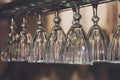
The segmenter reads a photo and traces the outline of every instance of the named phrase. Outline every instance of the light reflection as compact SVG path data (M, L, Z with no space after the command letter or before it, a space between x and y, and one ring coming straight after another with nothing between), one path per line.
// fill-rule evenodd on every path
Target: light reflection
M13 0L0 0L0 3L8 3L12 1Z
M42 77L38 80L50 80L50 78L46 77Z

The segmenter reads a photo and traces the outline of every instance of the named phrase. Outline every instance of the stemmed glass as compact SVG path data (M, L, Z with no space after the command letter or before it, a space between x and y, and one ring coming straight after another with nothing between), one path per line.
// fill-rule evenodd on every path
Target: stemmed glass
M84 31L82 26L79 22L79 21L81 18L80 12L79 9L79 5L78 7L77 5L73 7L73 21L72 25L73 24L69 31L68 30L66 42L65 44L64 51L63 59L64 63L75 64L90 64L91 58L91 52L89 50L89 44L85 31Z
M44 58L45 48L45 46L47 42L47 34L45 30L44 29L43 25L43 21L42 17L43 19L42 14L41 12L39 15L39 20L37 21L38 27L38 28L35 33L33 37L32 51L30 54L32 54L29 56L33 57L32 60L32 62L43 62Z
M62 55L61 50L65 41L65 34L63 30L60 26L59 24L61 20L59 16L59 12L58 9L56 9L55 14L54 23L55 21L55 26L53 27L47 42L46 49L45 58L45 62L47 62L54 63L52 62L57 63L55 62L61 63L62 59Z
M93 15L92 20L94 24L90 29L88 33L88 36L89 40L92 53L92 61L106 61L108 58L107 51L108 41L106 35L99 25L98 24L99 18L97 14L97 11L98 3L94 3L92 4L93 8Z
M21 26L22 26L23 30L20 32L19 36L20 36L18 41L17 54L17 61L27 61L31 59L30 55L29 57L30 53L30 49L32 42L32 37L28 30L26 29L27 25L27 21L26 18L23 18L23 22Z
M10 25L11 32L10 32L6 43L1 53L1 60L4 61L16 61L16 55L17 57L16 53L16 50L18 38L18 34L14 31L15 29L15 23L13 17L11 20L11 27Z
M109 56L109 61L111 61L113 63L120 63L119 60L120 62L120 49L119 51L120 47L120 25L119 23L116 27L116 29L115 29L109 44L109 50L108 48ZM120 16L119 17L120 19Z

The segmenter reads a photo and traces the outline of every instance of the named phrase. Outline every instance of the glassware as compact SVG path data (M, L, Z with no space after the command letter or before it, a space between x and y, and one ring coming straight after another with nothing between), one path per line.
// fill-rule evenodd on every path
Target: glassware
M36 31L33 38L32 51L30 56L33 57L32 60L32 62L43 62L44 58L45 50L45 46L47 42L47 34L45 30L44 29L43 24L42 26L43 22L42 18L43 18L40 14L39 16L39 20L37 22L38 26L38 30L36 30Z
M60 26L59 24L61 20L59 17L58 12L58 10L56 10L55 12L55 16L54 23L55 21L55 26L53 27L47 42L46 49L45 58L45 62L54 63L52 62L57 63L55 62L61 63L62 59L62 55L61 50L65 41L65 34L63 30Z
M120 63L120 49L119 51L120 47L120 24L118 24L115 29L112 36L111 40L110 40L108 52L109 54L109 61L113 63ZM120 16L119 17L120 19Z
M15 27L15 23L13 17L11 20L11 27L10 25L11 32L10 32L6 43L3 50L2 49L1 56L1 60L4 61L16 61L17 53L16 55L16 50L18 38L18 34L14 31Z
M79 21L81 18L81 16L79 12L79 6L75 6L77 7L73 7L73 24L69 31L68 30L67 37L64 49L63 61L64 63L75 64L92 64L90 63L91 59L91 52L89 50L89 43L85 32L82 27L82 26L79 22Z
M90 29L88 33L88 36L89 40L92 53L92 61L107 61L108 59L107 51L108 41L106 35L99 25L98 24L99 18L97 14L97 10L98 4L96 3L91 4L93 5L93 15L92 20L94 24Z
M20 37L19 38L17 50L17 61L30 61L31 57L29 56L30 54L30 47L32 43L32 38L31 34L27 31L26 27L27 25L26 26L27 21L24 17L23 20L23 22L21 26L22 26L23 30L21 31L19 35Z

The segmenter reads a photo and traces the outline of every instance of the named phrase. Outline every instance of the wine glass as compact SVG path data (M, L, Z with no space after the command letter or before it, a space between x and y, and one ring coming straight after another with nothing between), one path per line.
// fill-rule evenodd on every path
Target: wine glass
M21 26L22 26L23 30L20 32L19 36L20 36L18 41L17 54L17 61L30 61L31 57L29 56L30 54L30 49L32 42L32 37L28 30L26 29L27 25L26 26L27 22L26 18L23 17L23 22Z
M57 63L55 62L61 63L62 61L62 55L61 50L65 41L65 34L63 30L60 26L59 24L61 20L59 16L59 12L57 9L55 12L55 19L54 17L55 26L53 27L47 42L46 49L45 58L45 62L47 62L54 63L52 62Z
M108 58L107 51L108 42L107 37L103 30L102 29L98 24L99 18L97 14L97 11L98 3L94 3L92 4L93 8L93 15L92 20L94 24L90 29L88 33L88 36L89 40L92 53L92 61L107 61Z
M109 56L109 61L111 61L113 63L120 63L119 60L120 62L120 49L119 51L120 47L120 24L118 24L115 29L112 35L112 37L109 44L109 50L108 48ZM119 17L120 19L120 16Z
M64 63L75 64L92 64L90 63L91 59L91 53L89 49L89 44L85 31L84 31L82 26L79 22L79 21L81 18L80 12L79 10L79 6L75 6L74 8L73 6L73 21L72 25L73 24L69 31L68 30L67 37L64 49L63 61Z
M18 38L18 34L14 31L15 29L15 23L13 17L11 20L11 27L10 25L11 32L10 32L7 40L3 49L1 53L1 60L4 61L16 61L16 55L17 57L16 52L16 50Z
M39 14L39 20L37 21L38 27L38 28L35 33L33 37L32 51L30 56L33 57L32 60L32 62L43 62L44 58L45 48L45 46L47 42L47 35L46 31L45 31L43 26L43 22L42 18L44 17L41 16L42 14L41 12L41 15Z

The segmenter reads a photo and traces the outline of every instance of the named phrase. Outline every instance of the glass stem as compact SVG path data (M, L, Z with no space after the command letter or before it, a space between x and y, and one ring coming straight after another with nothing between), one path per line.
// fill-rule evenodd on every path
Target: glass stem
M59 17L59 11L57 9L55 12L55 17Z
M81 17L79 10L79 6L71 8L73 9L73 16L75 17L73 17L76 23L79 23L80 19L80 15Z
M93 15L96 16L97 16L97 10L98 4L92 4L93 6Z
M11 22L11 32L14 32L14 19L12 17Z
M22 26L24 31L25 30L26 30L27 19L28 13L26 13L24 18L23 16L23 26Z
M77 8L77 12L79 16L78 21L77 19L78 24L80 20L80 15L81 17L80 13L79 6Z
M55 20L54 18L55 25L59 25L59 24L61 20L59 16L59 11L57 9L55 12Z
M38 22L39 28L41 28L43 23L42 20L42 14L39 14L39 18Z
M94 3L93 5L92 3L93 9L93 16L94 18L98 18L97 12L98 4L99 3ZM94 21L94 24L98 24L98 21Z
M23 24L22 27L24 31L26 28L26 23L27 23L25 18L23 16Z

